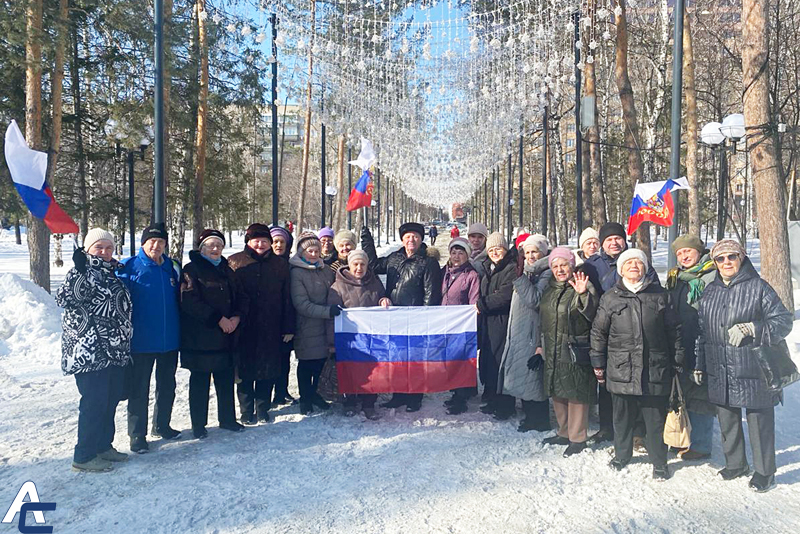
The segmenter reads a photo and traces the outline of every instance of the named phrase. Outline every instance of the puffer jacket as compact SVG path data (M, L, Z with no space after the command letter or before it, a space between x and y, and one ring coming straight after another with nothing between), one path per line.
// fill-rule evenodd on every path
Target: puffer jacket
M365 225L362 234L362 249L368 254L371 270L376 274L386 274L386 287L387 295L395 306L435 306L441 303L441 276L438 262L427 255L427 245L422 243L419 248L411 257L407 256L406 251L402 248L382 258L378 258L371 234Z
M608 291L617 285L621 278L617 271L616 262L618 257L612 257L608 255L601 249L598 253L586 259L582 265L584 271L600 297L607 291ZM646 280L660 285L660 281L657 273L651 264L645 275Z
M727 286L719 276L705 288L698 311L699 315L700 334L697 343L697 368L704 371L707 377L709 401L715 404L756 409L774 406L780 399L780 394L773 394L767 389L766 382L758 364L754 349L757 345L776 345L790 333L793 325L793 314L785 308L774 289L758 275L749 258L745 258L738 273ZM746 339L742 347L734 347L728 341L728 330L735 324L753 322L755 326L755 338Z
M283 335L294 333L295 324L294 309L291 300L288 261L268 250L264 255L260 255L248 246L242 251L228 257L228 263L234 273L243 295L249 302L247 317L243 317L240 326L238 376L246 380L268 380L276 378L280 373L281 365L280 352Z
M542 368L532 372L526 364L535 352L540 340L540 326L539 307L542 293L552 275L551 271L537 272L531 269L517 278L513 283L513 290L504 350L501 359L498 382L498 392L528 401L543 401L547 399L544 389Z
M181 365L185 368L202 372L210 372L228 369L235 365L236 351L236 343L241 327L247 316L246 304L242 299L242 293L232 270L224 256L217 267L194 249L189 254L190 262L183 269L181 288ZM240 325L233 333L225 334L218 324L222 317L232 318L236 316L240 317Z
M113 365L125 367L131 360L130 350L132 334L132 305L129 291L117 275L120 265L115 259L108 262L79 250L75 254L83 254L87 257L85 272L80 272L75 268L70 269L63 283L56 292L55 303L65 310L62 319L62 353L61 368L65 375L98 371Z
M334 280L334 273L320 260L315 264L307 263L297 254L290 259L291 296L296 313L296 325L294 343L295 356L300 360L311 360L328 358L329 352L329 345L327 337L328 322L331 318L330 313L330 308L327 303L328 292Z
M335 280L328 292L327 302L329 306L338 305L344 308L365 307L371 307L378 306L381 299L385 297L385 289L378 277L368 270L362 279L355 278L348 267L344 265L336 274ZM328 326L328 342L332 347L334 343L334 320L330 320Z
M456 269L447 264L441 268L442 278L442 300L441 305L466 305L475 304L480 296L480 278L477 272L468 260Z
M487 257L483 264L487 275L481 279L481 295L476 304L479 310L478 321L478 346L481 352L481 360L493 358L499 366L504 351L514 282L517 277L516 269L517 253L512 248L495 267L492 261ZM485 384L483 372L481 378Z
M544 376L545 392L548 397L566 398L578 402L592 404L596 402L597 383L592 367L573 364L568 343L577 340L585 343L588 339L598 306L599 299L593 286L589 282L586 293L579 296L568 282L560 282L551 277L542 297L539 312L541 323L543 352L544 356Z
M680 336L681 326L669 294L656 282L645 278L644 287L637 293L630 292L621 280L601 298L591 331L591 357L594 368L606 368L606 387L609 392L624 395L638 395L669 396L674 366L684 365L684 354Z

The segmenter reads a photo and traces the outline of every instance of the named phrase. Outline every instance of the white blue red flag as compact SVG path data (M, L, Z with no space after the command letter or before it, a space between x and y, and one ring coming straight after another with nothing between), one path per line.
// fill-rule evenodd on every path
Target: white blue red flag
M372 172L368 170L364 170L361 176L355 185L349 196L346 207L346 211L353 211L362 207L370 207L372 200L372 195L374 187L371 181Z
M477 386L477 314L473 306L428 307L352 308L343 310L335 320L336 363L339 389L340 393L432 393L463 387Z
M685 177L674 180L670 179L663 181L636 184L629 219L627 233L631 236L643 222L648 221L663 226L669 226L673 225L674 209L674 204L671 191L681 189L689 189L688 182Z
M6 161L14 184L27 207L33 215L43 220L52 233L78 233L78 227L74 220L61 209L56 202L49 186L46 181L47 159L47 153L30 149L17 125L16 121L12 121L6 132L4 149Z

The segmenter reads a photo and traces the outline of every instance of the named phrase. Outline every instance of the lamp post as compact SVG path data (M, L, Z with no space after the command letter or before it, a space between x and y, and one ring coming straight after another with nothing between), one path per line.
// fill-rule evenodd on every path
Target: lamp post
M716 122L710 122L701 129L701 141L712 148L719 147L719 161L720 169L717 186L718 190L717 209L717 228L716 241L724 240L726 217L725 199L728 179L728 163L727 159L728 141L730 145L730 150L735 153L737 143L745 136L744 115L736 113L725 117L722 123Z
M329 207L331 224L330 225L331 229L333 226L333 202L334 198L338 193L338 188L335 186L327 186L325 189L325 193L329 200ZM323 226L325 226L324 221L323 222Z

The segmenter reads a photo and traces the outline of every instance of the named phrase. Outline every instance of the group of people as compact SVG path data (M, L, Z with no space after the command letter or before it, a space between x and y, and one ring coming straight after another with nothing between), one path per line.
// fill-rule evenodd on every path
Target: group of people
M613 469L621 470L630 462L635 447L647 451L656 479L668 479L667 448L662 438L674 376L683 385L692 426L690 448L678 451L682 460L700 460L710 457L713 420L718 417L727 466L719 474L726 480L749 475L740 411L746 409L755 472L749 486L763 492L774 486L775 460L774 408L783 395L767 386L756 360L756 348L776 345L791 331L793 318L770 285L760 278L740 244L731 240L718 241L710 252L697 236L681 236L672 243L679 266L669 271L664 287L643 250L628 247L624 227L614 222L582 231L577 251L563 246L552 248L544 235L521 233L511 245L503 235L477 222L468 227L467 237L452 236L446 265L440 266L435 249L424 244L425 226L409 221L398 228L402 247L379 258L369 228L362 228L359 249L353 231L326 228L294 237L285 228L254 223L246 229L244 250L224 258L225 234L212 228L203 231L183 268L164 254L168 236L162 224L144 229L138 254L120 263L113 259L114 237L100 228L89 231L55 300L64 309L62 369L75 377L81 398L73 468L85 471L106 471L129 457L113 448L115 409L126 397L131 452L147 452L148 397L153 366L156 385L151 436L177 440L182 434L170 426L177 364L190 370L189 401L193 437L205 439L211 378L216 389L219 427L234 432L270 419L270 407L295 401L288 391L291 352L296 355L300 413L307 414L332 407L318 391L325 363L334 356L333 321L345 307L471 305L477 311L481 411L503 421L513 417L521 400L520 432L551 430L550 405L556 417L555 434L544 439L545 444L564 446L565 457L580 453L592 442L614 442ZM344 415L362 412L367 419L379 419L376 394L343 396ZM465 413L470 398L479 395L478 385L454 390L445 404L448 414ZM396 391L381 407L419 411L424 395ZM589 437L589 415L593 404L599 404L600 431Z

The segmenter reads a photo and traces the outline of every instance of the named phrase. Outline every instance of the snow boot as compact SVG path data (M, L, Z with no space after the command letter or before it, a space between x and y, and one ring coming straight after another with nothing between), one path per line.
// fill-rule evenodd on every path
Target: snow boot
M127 454L117 451L113 446L107 450L103 452L98 454L97 457L110 462L126 462L129 460L129 456Z
M761 493L766 492L775 487L774 475L765 476L758 473L755 473L747 485L756 492Z
M257 419L255 415L256 414L247 414L245 415L243 414L240 419L241 424L248 426L253 426L257 424Z
M103 459L98 456L86 462L80 463L73 461L72 463L72 467L74 471L99 473L111 471L113 467L110 461Z
M543 439L542 443L545 445L570 445L569 438L560 436L556 434L556 435Z
M144 436L140 436L136 437L132 437L130 440L130 451L139 454L144 454L149 452L149 445Z
M168 440L176 440L181 438L181 432L172 428L168 426L163 429L157 429L155 428L151 429L151 434L153 437L160 438Z
M654 480L666 480L670 478L670 474L667 464L662 466L654 466L653 471L653 476L652 474Z
M579 453L583 451L587 446L585 442L570 442L563 454L564 457L568 457Z
M746 467L736 469L724 468L717 473L726 481L749 475L750 474L750 470L749 466L744 466Z

